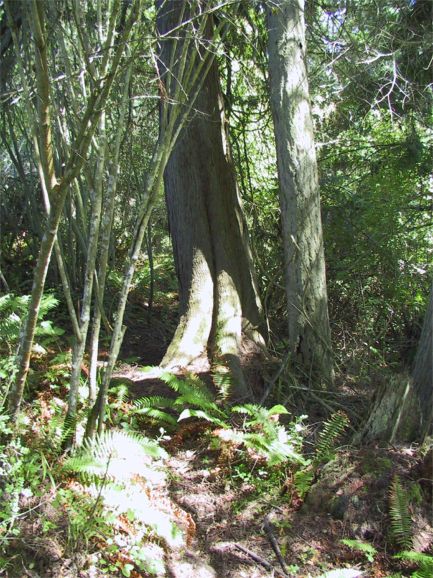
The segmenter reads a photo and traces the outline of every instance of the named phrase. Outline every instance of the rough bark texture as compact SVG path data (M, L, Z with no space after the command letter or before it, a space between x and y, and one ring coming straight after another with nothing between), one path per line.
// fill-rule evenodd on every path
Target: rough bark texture
M380 387L374 397L369 417L362 432L357 436L357 441L407 442L422 441L433 432L433 344L432 340L433 322L433 288L432 288L429 305L425 317L413 371L412 379L408 376L403 379L397 376Z
M395 375L379 386L373 398L369 415L364 427L355 437L355 443L378 441L385 443L408 442L416 441L419 437L420 413L420 407L409 376L403 376Z
M417 353L415 360L413 374L413 386L421 408L422 420L420 426L420 436L424 437L433 433L433 339L432 335L433 331L433 283L432 285L428 308L425 317Z
M192 117L181 133L167 165L164 177L166 196L176 269L179 282L180 310L180 322L162 364L167 367L179 366L184 367L210 349L209 354L219 371L229 371L233 380L235 396L247 396L249 391L242 374L240 355L244 331L248 328L255 341L261 341L259 330L261 323L260 306L252 275L250 252L224 125L223 108L216 63L212 63L197 99ZM175 26L180 16L180 2L165 2L158 18L159 30L161 34ZM173 45L173 40L167 39L160 56L165 69L170 68L169 47Z
M332 378L332 360L328 314L326 280L317 168L305 57L304 0L276 0L268 7L269 63L271 100L277 151L277 159L280 188L280 201L285 259L286 287L288 306L289 345L295 364L311 379L329 382Z

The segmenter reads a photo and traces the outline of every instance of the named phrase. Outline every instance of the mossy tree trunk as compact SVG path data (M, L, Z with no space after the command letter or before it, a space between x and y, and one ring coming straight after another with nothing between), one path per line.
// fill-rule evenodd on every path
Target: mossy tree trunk
M167 368L186 367L194 360L208 354L214 370L227 375L227 380L233 385L232 394L238 398L249 397L251 393L241 368L241 352L247 336L253 342L263 344L261 310L253 275L249 244L234 173L225 126L222 95L220 91L217 63L213 61L199 93L195 106L195 111L182 131L169 160L164 175L165 188L176 270L179 282L180 322L162 363ZM181 15L183 2L163 2L158 19L158 28L163 41L161 52L162 69L167 70L171 67L167 57L172 40L169 31L178 27L179 19L188 20L187 10ZM210 46L212 42L211 19L205 31ZM209 54L202 44L203 58L209 58ZM194 33L184 28L183 34ZM170 99L170 86L165 86Z
M316 382L332 382L333 369L328 312L324 254L317 167L306 65L306 50L304 12L304 0L276 0L267 7L269 64L271 103L276 143L285 267L288 314L289 345L293 362L309 380Z

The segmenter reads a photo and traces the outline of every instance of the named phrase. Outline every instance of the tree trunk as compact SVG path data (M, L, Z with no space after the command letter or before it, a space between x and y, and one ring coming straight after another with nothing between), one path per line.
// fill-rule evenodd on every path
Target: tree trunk
M413 372L413 387L420 404L421 410L421 414L420 435L421 439L433 433L433 339L432 335L433 331L433 282L430 293L429 305L425 316L421 335L415 360Z
M268 45L271 101L276 143L283 239L285 259L286 288L288 311L289 346L294 364L310 379L330 383L333 374L327 301L326 280L317 168L307 74L305 62L305 41L304 0L276 0L267 8L269 41Z
M170 231L172 237L175 263L179 284L180 320L175 334L161 365L168 368L186 367L194 360L208 354L212 362L214 371L227 376L226 381L234 387L230 393L239 398L249 397L251 393L244 377L241 365L241 353L247 335L256 344L263 344L261 310L253 277L249 246L225 129L223 107L216 62L212 63L196 100L195 112L181 133L168 162L164 176ZM157 21L161 36L176 27L182 17L181 2L163 2ZM165 36L161 56L166 78L164 78L167 92L170 98L170 64L174 59L169 57L175 41ZM212 39L210 24L206 31ZM210 57L203 51L203 58Z
M425 317L413 371L412 379L408 376L402 379L397 376L389 380L379 388L374 397L369 416L364 428L356 438L356 441L409 442L422 442L433 430L433 344L432 340L433 322L433 286L432 286L429 305Z

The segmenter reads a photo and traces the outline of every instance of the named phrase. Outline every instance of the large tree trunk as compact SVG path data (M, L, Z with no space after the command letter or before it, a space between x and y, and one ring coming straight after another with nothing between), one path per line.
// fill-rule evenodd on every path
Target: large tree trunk
M362 431L357 437L357 441L378 441L395 443L396 442L420 442L433 433L433 341L432 337L433 327L433 284L432 286L429 304L425 317L414 366L412 379L408 376L402 379L397 377L388 381L379 388L374 397L368 419Z
M246 336L256 344L264 342L260 333L262 325L260 306L252 273L250 251L225 129L223 107L219 84L217 64L213 61L195 103L195 113L182 131L169 160L164 177L166 196L176 269L179 282L180 320L175 334L162 363L165 368L186 367L194 360L208 354L213 364L213 370L226 375L233 387L232 394L238 397L250 396L250 392L241 368L241 353ZM161 35L177 25L183 2L163 2L158 19L158 27ZM174 46L173 39L168 38L162 47L161 58L165 71L170 68L170 47ZM169 98L170 92L170 69L164 78ZM210 22L206 29L207 38L211 38ZM203 58L209 58L209 54L203 51Z
M413 387L420 404L421 410L420 439L433 434L433 335L433 282L430 293L429 305L425 316L421 335L415 360L413 374Z
M317 168L305 57L304 0L276 0L267 8L269 41L268 45L271 101L276 142L285 265L288 312L289 346L294 364L310 379L317 381L331 382L333 373L328 314L326 280Z

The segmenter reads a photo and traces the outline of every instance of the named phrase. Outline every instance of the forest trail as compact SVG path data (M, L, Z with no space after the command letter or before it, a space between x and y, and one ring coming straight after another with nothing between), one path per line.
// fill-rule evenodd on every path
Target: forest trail
M236 457L212 448L212 439L219 430L203 420L190 419L180 422L176 430L162 442L169 456L165 463L167 474L165 509L183 533L183 544L166 550L167 570L171 578L263 578L285 576L308 577L327 576L326 572L338 567L345 569L347 577L368 576L378 578L387 576L392 563L391 555L378 554L371 562L367 573L360 570L365 567L365 555L344 545L341 541L356 535L359 540L379 545L387 539L389 488L394 475L408 482L419 477L419 455L409 449L385 448L341 449L334 460L324 466L305 500L297 499L291 490L292 479L287 478L287 488L278 487L264 476L261 480L260 463L245 468ZM116 380L127 380L131 397L174 394L167 385L150 374L144 379L142 369L124 363L116 374ZM424 549L433 540L433 531L428 511L418 506L414 516L414 535Z

